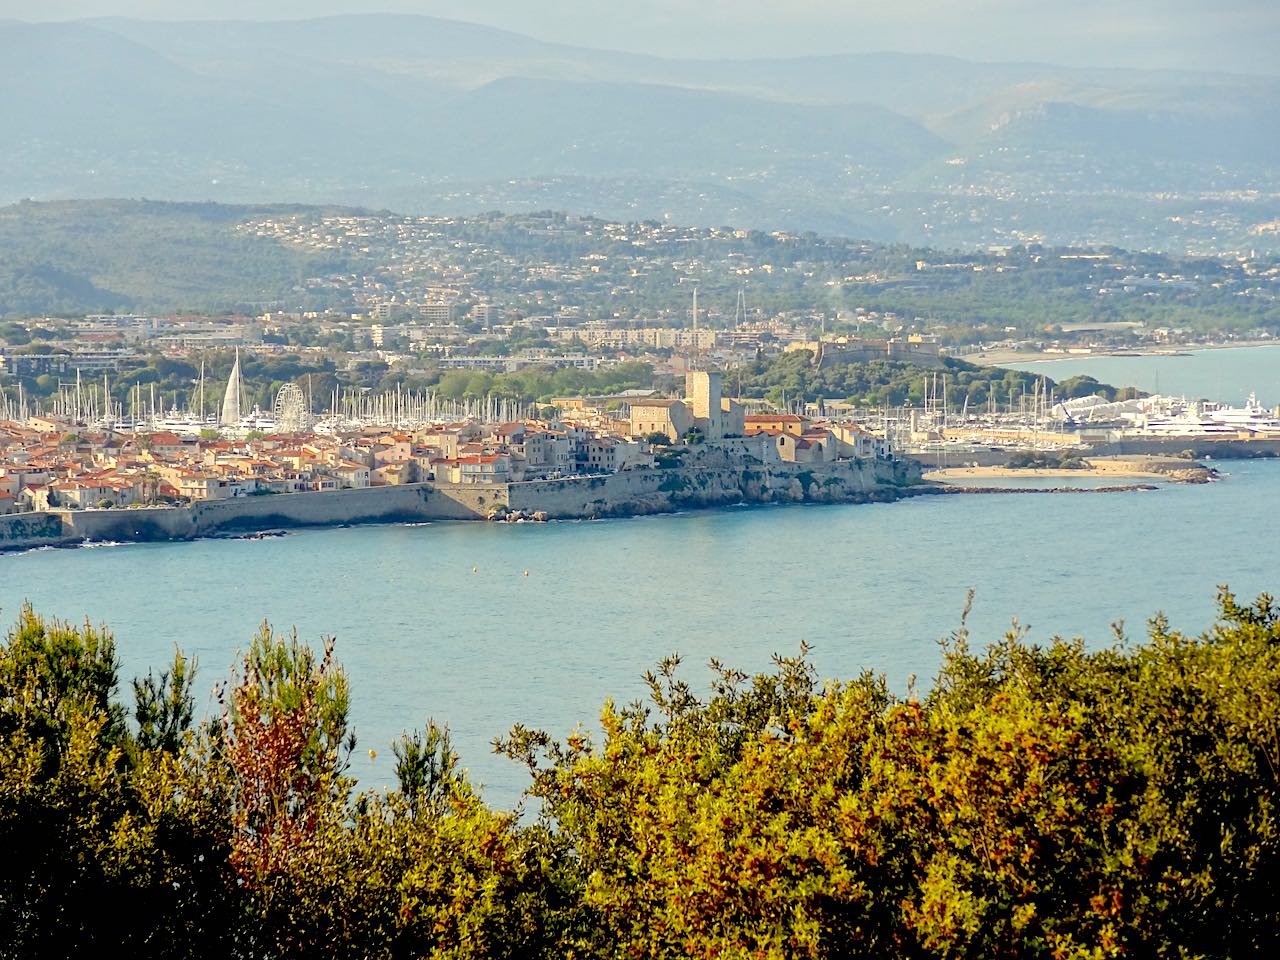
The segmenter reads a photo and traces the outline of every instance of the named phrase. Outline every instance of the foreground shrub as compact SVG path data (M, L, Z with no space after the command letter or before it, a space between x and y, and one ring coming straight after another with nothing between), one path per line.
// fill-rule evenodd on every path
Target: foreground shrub
M1088 652L1079 641L1031 647L1017 633L975 655L963 630L952 639L932 693L898 700L874 677L819 688L804 660L781 660L774 676L747 678L722 670L712 698L701 702L677 678L672 661L651 679L651 703L604 709L600 746L577 734L561 745L540 733L517 729L501 747L530 766L545 825L573 855L576 898L599 927L575 946L611 944L624 956L872 957L876 956L1091 957L1132 955L1245 956L1268 954L1280 947L1276 807L1280 791L1280 624L1269 597L1245 608L1223 591L1220 624L1206 637L1186 637L1153 620L1150 643Z
M1018 631L977 652L963 628L947 642L943 667L927 695L896 696L875 676L819 685L807 655L778 659L773 672L753 677L716 665L710 697L696 696L671 657L650 677L647 701L604 708L597 738L578 730L563 741L518 726L496 746L531 771L527 816L490 809L461 774L446 730L431 723L395 744L397 789L359 794L346 768L356 744L348 723L349 686L328 641L319 652L264 625L221 693L218 714L195 726L190 693L194 666L179 655L165 672L135 681L130 711L120 702L114 644L106 630L47 621L26 609L0 649L0 842L11 857L0 877L0 956L65 956L95 946L142 957L632 957L1241 957L1270 955L1280 948L1280 614L1267 596L1243 606L1224 589L1216 628L1191 638L1154 619L1148 642L1087 650L1079 640L1031 646Z

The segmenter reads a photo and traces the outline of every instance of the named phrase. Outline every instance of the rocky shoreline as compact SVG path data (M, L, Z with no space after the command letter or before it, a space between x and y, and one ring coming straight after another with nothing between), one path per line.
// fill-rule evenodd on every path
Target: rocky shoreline
M45 512L0 516L0 552L99 543L158 542L216 538L265 539L285 535L290 529L455 520L520 523L556 520L621 518L753 504L884 504L920 496L967 494L1115 493L1159 490L1148 478L1185 483L1208 482L1215 470L1175 459L1164 473L1154 470L1128 474L1121 470L1106 471L1115 477L1136 476L1135 482L1086 487L1052 484L1029 487L929 482L912 461L840 461L826 464L774 466L713 462L685 468L505 484L420 484L203 502L183 507ZM1052 476L1079 475L1077 471L1048 471ZM1035 471L1004 471L1003 476L1026 475Z

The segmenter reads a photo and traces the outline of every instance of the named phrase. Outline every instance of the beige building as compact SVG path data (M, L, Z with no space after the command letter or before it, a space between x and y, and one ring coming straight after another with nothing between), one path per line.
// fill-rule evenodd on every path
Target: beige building
M633 436L643 437L653 433L663 433L674 442L678 441L695 426L694 419L688 405L682 400L666 399L664 400L646 400L633 403L631 407L631 432Z
M691 371L686 374L686 400L691 410L696 426L704 435L707 440L720 440L724 433L720 374L701 371Z
M865 458L880 458L889 456L888 441L873 434L860 425L833 423L828 427L836 441L838 454L842 457Z
M661 432L678 441L691 429L698 429L707 441L718 441L727 436L742 436L744 432L744 410L739 402L722 397L722 381L719 372L691 371L686 374L685 400L645 400L633 402L631 406L631 435L642 436L655 432Z
M617 329L585 325L578 327L565 328L559 335L561 339L578 338L588 345L620 350L635 347L649 347L682 350L704 351L713 349L717 343L717 331L707 329L645 327L641 328Z
M818 341L798 341L787 345L785 351L809 350L813 355L813 365L817 367L845 363L857 363L883 359L911 362L923 366L938 366L940 362L940 345L935 337L917 334L911 334L905 338L877 339L864 339L846 336L826 337Z
M828 430L812 430L801 436L783 432L776 435L775 439L781 459L786 462L807 463L822 463L837 459L837 444L833 435Z
M366 488L370 486L370 467L365 463L354 461L341 461L332 468L333 476L337 478L342 488Z
M736 401L722 396L722 376L719 372L691 371L686 374L686 402L690 407L697 428L701 430L707 440L720 440L727 436L743 436L745 431L744 408Z
M745 417L745 431L748 436L758 433L787 433L797 436L802 436L809 427L810 422L808 418L792 414L756 414Z

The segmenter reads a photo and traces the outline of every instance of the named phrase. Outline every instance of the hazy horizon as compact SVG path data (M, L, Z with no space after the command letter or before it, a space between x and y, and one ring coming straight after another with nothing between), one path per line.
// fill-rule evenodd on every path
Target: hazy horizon
M1280 7L1271 0L1223 0L1208 12L1198 0L1134 0L1120 8L1107 0L1081 0L1069 6L1046 0L903 0L887 10L880 4L834 0L799 0L781 11L765 0L709 0L645 0L622 11L604 11L586 0L564 0L535 7L513 0L462 3L455 0L384 0L376 11L347 0L280 0L267 4L243 0L189 0L179 13L162 0L47 0L34 12L26 1L0 0L0 17L34 22L116 17L162 20L298 20L345 14L396 13L439 17L507 30L547 41L667 57L718 59L809 56L874 52L930 53L991 62L1038 62L1080 67L1205 70L1277 75L1274 51L1280 48Z
M1276 12L1254 0L1227 0L1210 16L1189 0L1137 0L1122 11L1084 0L1069 11L1041 0L905 0L890 10L847 9L833 0L802 0L781 13L762 0L652 1L588 13L583 0L567 0L534 10L501 0L462 10L457 0L382 0L391 16L352 12L353 0L284 0L252 9L245 0L192 0L178 16L154 0L48 0L35 27L15 0L0 0L0 43L8 57L0 120L11 147L0 160L0 198L137 197L241 203L330 203L418 214L558 209L615 218L654 218L970 249L1026 240L1180 251L1280 249L1279 81L1269 53L1280 46Z

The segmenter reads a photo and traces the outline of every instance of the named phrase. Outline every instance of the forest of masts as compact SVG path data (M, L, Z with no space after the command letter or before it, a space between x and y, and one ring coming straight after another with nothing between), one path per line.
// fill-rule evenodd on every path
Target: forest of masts
M203 384L193 391L184 409L178 391L167 399L153 385L134 385L123 400L112 394L108 381L85 383L79 375L74 383L63 383L47 402L27 397L21 384L9 392L0 386L0 420L24 424L33 417L49 417L71 425L134 432L172 428L175 423L205 425L215 430L218 426L214 403L207 403ZM396 390L376 393L363 387L333 390L327 408L314 415L316 426L329 425L419 428L438 423L471 420L492 423L513 422L533 413L531 406L513 398L491 396L461 400L445 399L432 392ZM273 414L257 410L246 415L246 421L269 421Z
M167 399L151 384L146 387L136 383L122 400L113 395L107 380L85 383L78 374L75 382L59 384L58 391L46 402L26 396L20 383L14 388L0 387L0 421L25 423L32 417L49 417L72 425L132 432L174 428L177 423L217 428L216 404L206 401L203 381L191 393L184 408L177 390ZM471 420L487 423L513 422L535 414L537 405L508 397L489 396L459 400L443 398L433 392L406 391L401 388L383 392L348 387L331 391L327 407L315 412L313 398L307 393L311 416L322 433L338 427L356 430L363 426L416 429L443 422ZM1036 426L1055 422L1052 412L1056 401L1052 389L1042 377L1031 393L1020 392L1006 404L998 404L993 391L986 402L973 408L966 399L958 411L948 403L946 375L936 373L925 379L922 423L943 427L981 420ZM780 412L832 414L824 405L783 398ZM902 407L885 410L867 409L850 412L851 419L903 418L911 408ZM270 421L272 413L255 410L244 419L257 422Z

